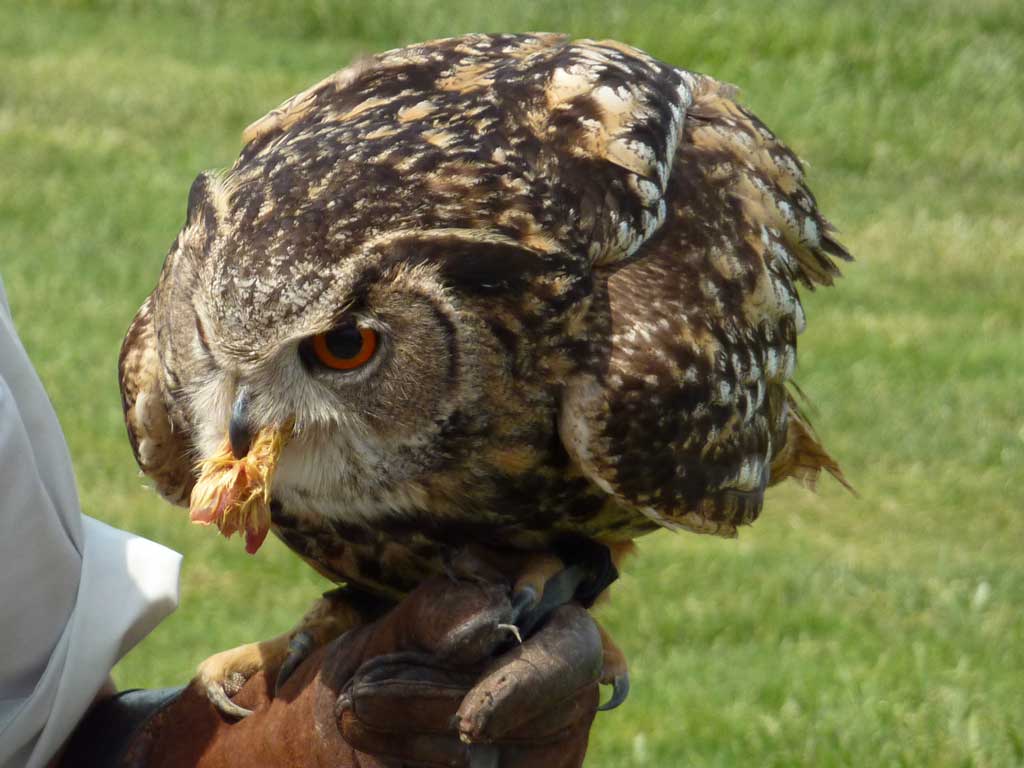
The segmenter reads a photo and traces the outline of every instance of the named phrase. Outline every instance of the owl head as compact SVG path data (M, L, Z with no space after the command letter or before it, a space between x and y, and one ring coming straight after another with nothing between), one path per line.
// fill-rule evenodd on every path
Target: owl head
M420 226L390 218L391 227L333 238L324 232L336 222L328 213L336 199L300 195L274 199L266 226L235 222L248 211L250 188L222 189L230 180L203 174L193 186L186 225L165 267L155 324L166 331L159 350L189 429L196 459L214 454L227 434L235 457L244 456L256 432L277 425L290 424L294 435L279 462L274 496L345 507L347 513L371 516L380 508L392 511L416 504L424 475L456 460L493 432L493 423L538 358L527 345L530 299L548 315L552 306L537 299L536 286L560 279L565 290L579 282L564 255L543 253L493 230ZM399 188L366 188L364 193L391 200L403 194ZM356 187L359 177L338 180Z
M467 483L487 477L486 457L496 444L549 440L557 388L588 351L586 341L593 266L630 257L665 219L664 190L688 95L684 74L637 52L554 36L476 36L429 43L380 55L325 79L247 129L243 153L230 171L199 176L190 192L186 224L168 255L160 281L129 333L122 356L122 391L138 459L168 497L184 502L193 471L157 469L207 457L229 436L233 453L243 455L257 430L294 423L294 438L281 456L274 496L364 516L416 506L427 493L458 499L459 489L436 482L440 468L461 463ZM172 429L155 428L164 408Z

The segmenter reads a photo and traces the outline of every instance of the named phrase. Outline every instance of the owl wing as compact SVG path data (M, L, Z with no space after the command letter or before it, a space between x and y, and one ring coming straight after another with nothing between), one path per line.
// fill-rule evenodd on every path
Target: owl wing
M185 425L172 411L172 400L169 396L158 351L154 320L154 297L150 295L139 309L123 341L119 359L119 374L122 403L127 430L135 458L142 472L153 480L159 493L173 504L187 505L195 481Z
M566 385L560 418L560 433L566 449L590 480L615 498L666 527L729 535L758 516L766 487L790 476L810 484L824 468L845 484L838 466L820 444L787 389L796 362L796 337L805 324L796 286L830 285L838 271L834 260L851 258L835 240L804 182L800 161L755 117L732 100L728 88L708 78L697 78L665 192L666 222L627 262L595 268L595 290L589 314L594 342L589 365Z

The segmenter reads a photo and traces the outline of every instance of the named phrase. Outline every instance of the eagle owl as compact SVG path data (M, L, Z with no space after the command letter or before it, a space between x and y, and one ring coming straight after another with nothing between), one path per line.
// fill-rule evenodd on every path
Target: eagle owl
M323 574L376 595L395 598L443 567L448 554L466 544L541 554L567 536L622 549L633 539L658 527L729 536L759 515L766 487L790 476L810 483L823 468L842 480L839 468L820 445L787 389L805 319L796 289L832 284L838 259L848 259L807 188L798 158L715 79L672 67L622 43L539 35L470 35L415 45L365 59L300 93L248 128L240 157L227 172L200 174L189 193L186 222L168 254L156 288L142 306L124 339L119 375L127 425L137 462L169 501L187 505L202 466L226 446L235 459L246 457L256 436L288 434L273 451L267 524L247 532L253 550L268 528Z

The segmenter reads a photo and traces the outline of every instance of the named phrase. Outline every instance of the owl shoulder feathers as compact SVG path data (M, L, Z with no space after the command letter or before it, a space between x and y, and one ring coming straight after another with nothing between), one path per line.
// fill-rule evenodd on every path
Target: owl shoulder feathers
M666 222L628 260L595 270L596 290L590 314L604 346L596 345L590 370L574 378L566 388L559 427L566 449L595 484L665 527L728 535L758 516L766 487L790 476L810 485L823 468L845 484L838 465L821 446L787 389L796 363L796 337L806 325L796 286L829 285L839 273L834 260L851 258L835 240L804 181L800 160L755 117L733 100L731 89L707 77L693 76L693 86L665 190Z

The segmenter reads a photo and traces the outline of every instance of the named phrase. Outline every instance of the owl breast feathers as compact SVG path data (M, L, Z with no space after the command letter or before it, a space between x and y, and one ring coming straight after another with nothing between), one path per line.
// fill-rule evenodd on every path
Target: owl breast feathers
M833 283L837 259L848 259L805 184L800 161L718 81L673 67L618 42L570 41L557 35L476 35L415 45L365 59L297 95L245 130L243 152L230 171L199 176L190 193L187 222L167 257L159 283L136 317L121 352L121 386L129 431L138 463L168 499L186 501L198 461L211 455L240 417L253 430L291 420L295 437L282 454L273 492L275 530L310 559L320 559L310 541L375 542L377 562L387 564L389 541L415 549L444 538L491 536L526 548L566 530L604 541L625 540L658 526L729 535L758 516L766 487L789 476L810 483L822 468L843 479L787 392L805 319L796 289ZM329 370L309 351L316 338L353 339L371 331L380 343L359 370ZM351 575L352 564L327 569Z

